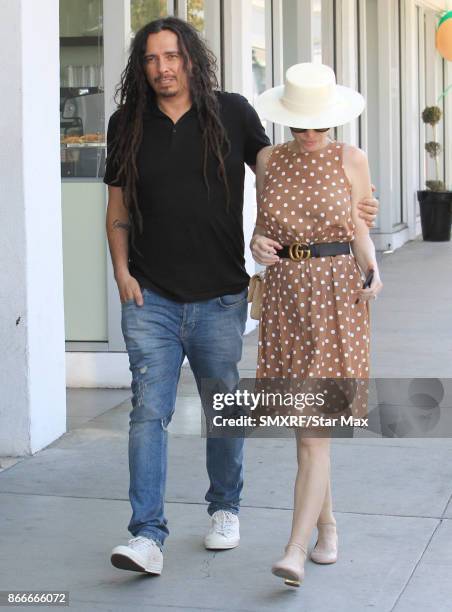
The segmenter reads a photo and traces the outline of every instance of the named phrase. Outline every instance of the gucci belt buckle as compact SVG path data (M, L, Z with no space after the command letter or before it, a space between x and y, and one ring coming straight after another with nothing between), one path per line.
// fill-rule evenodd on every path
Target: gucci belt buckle
M305 259L309 259L311 256L311 252L308 244L295 242L289 248L289 257L294 261L300 261Z

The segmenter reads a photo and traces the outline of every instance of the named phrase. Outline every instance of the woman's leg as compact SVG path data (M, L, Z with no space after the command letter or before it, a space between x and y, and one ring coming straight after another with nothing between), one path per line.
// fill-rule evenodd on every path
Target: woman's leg
M334 563L337 559L337 549L338 543L337 538L336 521L332 511L331 478L329 469L327 488L322 509L318 518L317 523L318 535L316 544L311 554L311 559L317 563L325 564Z
M329 468L328 477L328 481L327 488L324 500L320 514L317 522L317 526L328 524L335 524L336 522L333 513L332 506L331 483L331 472Z
M294 508L291 535L283 558L274 565L272 569L273 573L286 579L286 583L297 587L303 578L304 572L304 564L307 554L307 549L311 534L317 522L324 503L328 488L330 460L329 456L330 444L329 431L323 430L305 430L300 428L296 430L298 470L294 490Z
M306 430L301 428L296 430L297 452L298 469L294 491L294 509L290 541L299 543L307 548L313 530L327 501L326 511L331 511L331 501L329 489L330 461L330 439L328 430Z

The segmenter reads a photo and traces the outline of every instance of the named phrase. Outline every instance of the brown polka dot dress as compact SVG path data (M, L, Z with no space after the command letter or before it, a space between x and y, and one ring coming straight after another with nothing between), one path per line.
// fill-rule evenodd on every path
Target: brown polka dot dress
M369 373L369 326L367 305L361 301L355 305L356 290L362 287L362 275L352 254L308 259L298 262L283 258L266 269L259 337L257 379L269 378L299 380L326 378L343 378L366 379ZM274 147L267 164L263 188L258 206L257 224L265 229L266 236L286 245L296 242L308 243L348 242L354 239L354 228L351 215L351 186L342 166L343 143L332 142L316 152L296 152L286 143ZM353 410L356 416L363 416L367 406L366 402L355 402Z

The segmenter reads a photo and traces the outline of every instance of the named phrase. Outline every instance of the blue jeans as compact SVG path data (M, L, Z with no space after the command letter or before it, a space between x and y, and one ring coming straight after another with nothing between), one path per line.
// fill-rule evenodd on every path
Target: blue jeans
M203 377L218 379L231 391L239 382L238 365L242 352L242 340L247 314L247 291L194 303L181 303L169 300L147 289L142 289L144 304L140 308L133 299L122 304L122 328L132 374L132 410L130 414L129 447L129 460L130 480L129 496L133 512L128 528L134 536L142 535L153 539L162 547L169 532L164 514L164 503L167 469L167 429L175 409L176 392L183 360L187 356L200 392ZM206 438L206 460L210 486L205 497L210 515L221 508L238 514L243 480L243 438Z

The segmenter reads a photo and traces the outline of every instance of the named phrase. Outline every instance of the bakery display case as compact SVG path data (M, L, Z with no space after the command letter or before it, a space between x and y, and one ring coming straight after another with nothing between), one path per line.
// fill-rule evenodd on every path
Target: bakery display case
M103 57L103 16L101 0L60 0L60 132L61 154L61 179L103 179L106 153L105 132Z
M60 92L60 132L61 154L61 178L102 178L104 173L106 150L105 134L104 97L103 90L98 87L61 87Z

